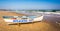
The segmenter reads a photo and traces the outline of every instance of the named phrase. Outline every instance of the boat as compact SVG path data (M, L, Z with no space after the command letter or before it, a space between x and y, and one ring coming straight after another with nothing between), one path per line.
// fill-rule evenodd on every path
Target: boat
M43 16L3 16L3 20L8 24L19 23L28 23L33 22L42 21L43 20Z

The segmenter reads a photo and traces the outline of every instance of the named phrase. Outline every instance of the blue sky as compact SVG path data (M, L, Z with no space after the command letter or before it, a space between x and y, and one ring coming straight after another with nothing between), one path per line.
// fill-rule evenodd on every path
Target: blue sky
M60 0L0 0L0 9L60 9Z

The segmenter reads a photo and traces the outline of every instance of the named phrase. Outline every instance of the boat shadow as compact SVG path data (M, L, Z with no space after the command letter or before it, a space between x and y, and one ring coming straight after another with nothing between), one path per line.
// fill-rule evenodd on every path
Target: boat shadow
M37 21L35 22L31 22L23 23L19 23L7 24L10 25L17 25L17 24L21 25L28 24L32 24L41 22L43 21Z

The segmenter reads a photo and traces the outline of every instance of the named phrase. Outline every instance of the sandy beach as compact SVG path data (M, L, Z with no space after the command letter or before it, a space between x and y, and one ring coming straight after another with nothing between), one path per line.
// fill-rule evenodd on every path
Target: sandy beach
M22 16L26 14L18 14L14 12L12 12L0 11L0 31L60 31L60 26L54 22L56 21L60 21L60 17L48 17L44 19L43 20L42 22L38 22L25 24L20 24L20 26L16 25L17 24L13 25L9 25L3 20L2 16Z

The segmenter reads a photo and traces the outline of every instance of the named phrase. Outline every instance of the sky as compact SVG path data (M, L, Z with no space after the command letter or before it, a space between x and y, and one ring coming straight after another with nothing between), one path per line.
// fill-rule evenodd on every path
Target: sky
M0 9L60 9L60 0L0 0Z

